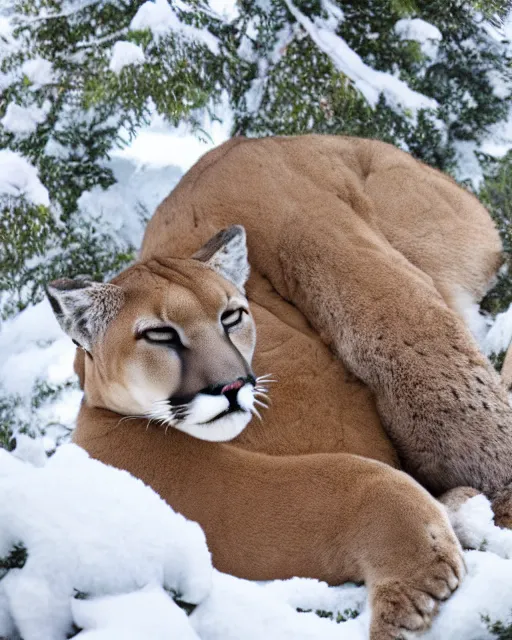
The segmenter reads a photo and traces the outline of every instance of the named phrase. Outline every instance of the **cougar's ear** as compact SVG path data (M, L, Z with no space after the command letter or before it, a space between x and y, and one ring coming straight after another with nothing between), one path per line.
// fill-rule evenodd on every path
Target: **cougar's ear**
M250 269L248 261L248 257L246 243L246 235L244 227L239 225L233 225L226 229L220 231L212 238L197 252L192 257L197 260L201 261L220 275L233 283L242 291L244 291L244 286L249 276Z
M47 294L54 313L61 327L75 343L90 352L95 342L103 333L109 323L119 311L124 301L124 293L120 287L110 284L99 283L84 279L67 279L63 278L50 282L47 286Z

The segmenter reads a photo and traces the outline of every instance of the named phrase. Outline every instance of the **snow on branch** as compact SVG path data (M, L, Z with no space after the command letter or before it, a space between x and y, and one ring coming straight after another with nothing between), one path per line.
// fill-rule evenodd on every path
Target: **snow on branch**
M120 73L123 68L130 65L136 65L142 63L145 58L144 53L141 47L131 42L125 41L117 41L112 48L112 55L109 66L109 69L116 73Z
M413 113L420 109L434 109L438 106L436 101L410 89L407 84L389 73L378 71L366 65L358 54L349 47L345 40L336 34L331 15L327 22L317 17L314 22L298 10L290 0L283 0L291 13L308 34L321 51L329 56L335 67L353 81L355 86L362 94L371 106L375 106L382 92L390 104L397 109L410 109Z
M40 87L54 82L55 80L53 70L53 66L51 62L40 57L34 58L24 62L21 68L22 72L35 87Z
M166 0L149 0L141 5L131 22L130 29L135 30L143 30L150 29L155 37L163 36L171 32L177 33L189 40L199 42L207 46L214 55L219 54L219 46L218 39L206 29L199 29L182 22Z
M24 107L13 102L8 104L4 117L0 122L5 129L12 133L24 136L28 135L36 131L38 124L44 122L51 107L50 103L46 102L42 108L32 105L28 107Z
M18 153L8 150L0 150L0 195L4 194L12 196L24 196L35 205L40 205L49 206L49 197L48 192L38 178L37 169Z

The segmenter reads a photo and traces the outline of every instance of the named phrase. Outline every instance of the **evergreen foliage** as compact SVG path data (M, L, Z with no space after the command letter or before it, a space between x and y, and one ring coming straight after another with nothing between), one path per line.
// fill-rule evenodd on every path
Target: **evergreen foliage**
M480 199L488 208L496 223L501 235L505 252L507 269L498 276L497 284L487 296L483 302L483 308L494 314L505 311L512 303L512 154L508 153L500 162L492 162L485 181L479 193Z
M28 555L26 547L21 542L14 545L13 546L6 557L0 558L0 580L12 569L22 569L26 562L28 557Z
M500 621L491 621L488 616L482 616L482 620L486 625L490 633L498 640L512 640L512 624L505 625Z
M237 132L258 135L314 132L375 137L402 146L419 158L443 170L455 171L457 142L480 142L493 125L507 116L511 105L498 87L510 87L512 80L509 55L505 48L490 35L483 24L483 16L475 16L475 7L493 14L495 19L506 10L508 3L477 3L450 1L391 2L384 0L345 3L297 2L297 6L309 20L337 20L333 11L328 17L324 7L336 5L343 13L335 30L368 65L377 70L397 73L414 90L437 101L437 110L420 110L415 119L408 110L398 109L383 95L373 110L348 78L336 69L332 61L291 18L285 2L281 0L271 0L267 3L242 2L242 18L246 21L244 54L252 62L248 67L240 66L240 84L243 89L233 96L237 114ZM399 38L394 26L403 18L421 19L438 28L443 37L438 44L424 49L416 40ZM247 104L247 92L254 81L260 85L261 100L255 109Z

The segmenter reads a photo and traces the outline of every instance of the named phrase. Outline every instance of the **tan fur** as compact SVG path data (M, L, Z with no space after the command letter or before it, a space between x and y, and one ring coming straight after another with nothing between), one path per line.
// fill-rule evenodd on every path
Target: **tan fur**
M500 241L482 205L446 177L384 143L346 138L310 136L259 140L234 139L210 153L196 164L154 214L145 236L140 263L115 280L127 302L90 358L79 352L77 366L86 394L73 439L97 458L132 472L155 488L173 507L203 525L217 568L246 578L265 579L303 575L338 583L348 579L368 582L373 606L371 640L390 640L404 630L427 627L438 601L448 596L462 574L460 552L442 508L415 482L397 469L397 451L405 468L437 493L466 484L492 493L511 480L511 418L504 390L459 318L461 300L480 298L500 264ZM272 372L279 381L271 390L272 405L261 423L255 420L231 443L208 443L139 419L121 419L108 388L119 381L134 353L133 322L139 314L167 314L190 327L195 319L206 328L220 308L222 287L229 294L231 285L192 260L169 261L170 256L187 259L220 229L236 223L246 227L252 273L246 288L259 339L252 364L257 375ZM180 263L200 308L191 314L191 301L176 294L176 269ZM173 267L165 273L155 267L154 258ZM152 385L171 385L164 375L153 378ZM207 363L223 350L204 351ZM140 372L152 368L140 361Z
M502 369L501 374L505 387L510 391L512 391L512 343L508 349L503 365Z

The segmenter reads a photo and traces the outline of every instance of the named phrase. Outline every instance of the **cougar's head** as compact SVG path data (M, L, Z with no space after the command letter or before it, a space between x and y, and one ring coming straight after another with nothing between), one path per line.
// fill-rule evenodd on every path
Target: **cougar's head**
M249 273L244 228L234 226L217 234L190 259L156 259L135 264L107 285L83 279L62 279L51 282L47 289L51 305L62 328L85 353L85 368L83 380L86 402L91 405L106 408L121 414L155 419L204 440L223 441L236 437L250 421L259 391L251 366L255 342L255 328L244 292L244 285Z

